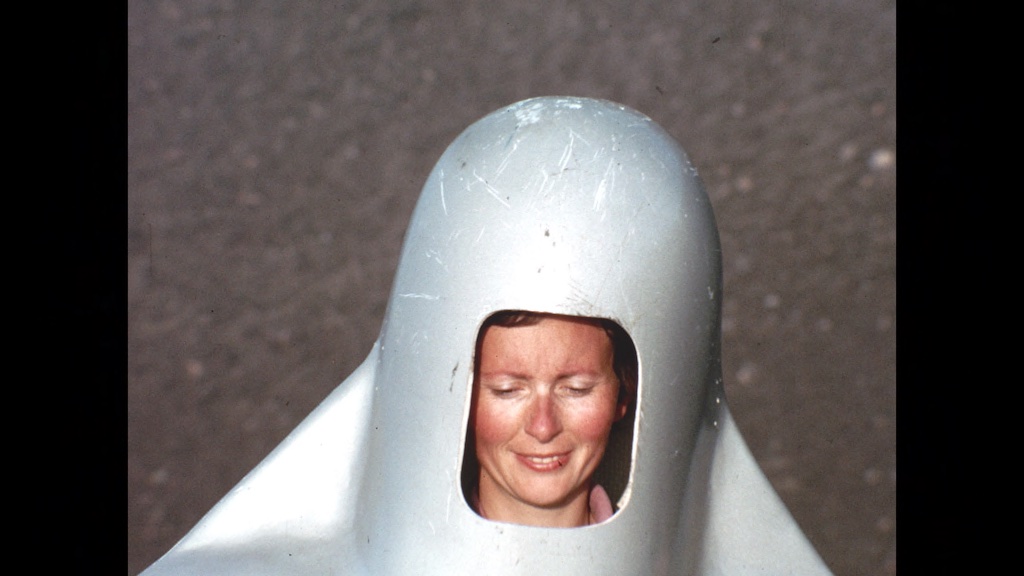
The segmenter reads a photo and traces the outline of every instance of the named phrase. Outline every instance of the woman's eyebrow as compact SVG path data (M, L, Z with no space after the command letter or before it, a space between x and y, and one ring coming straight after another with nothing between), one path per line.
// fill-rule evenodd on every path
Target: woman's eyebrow
M502 377L514 380L528 380L529 378L527 374L510 369L495 369L480 373L481 378L487 377L488 378L497 378Z
M611 378L605 378L604 374L599 372L592 372L590 373L583 373L567 374L563 376L559 376L554 380L557 382L565 382L578 381L587 384L599 384L606 379L611 381Z

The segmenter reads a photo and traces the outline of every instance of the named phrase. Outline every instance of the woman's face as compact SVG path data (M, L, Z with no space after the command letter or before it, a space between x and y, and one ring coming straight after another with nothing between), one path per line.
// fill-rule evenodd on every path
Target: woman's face
M537 514L587 502L590 480L603 455L612 424L625 415L626 405L618 403L618 380L613 369L613 347L607 332L596 322L568 317L545 317L533 325L510 327L492 326L486 329L481 344L473 408L477 458L480 464L480 505L487 518L530 524Z

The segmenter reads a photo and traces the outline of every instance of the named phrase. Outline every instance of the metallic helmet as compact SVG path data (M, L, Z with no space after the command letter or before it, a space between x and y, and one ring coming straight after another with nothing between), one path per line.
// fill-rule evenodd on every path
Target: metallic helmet
M184 539L144 574L540 574L829 574L757 466L730 417L723 394L720 355L721 253L712 207L693 166L679 145L647 116L612 102L581 98L544 97L527 100L496 111L470 126L448 147L428 177L409 226L381 334L366 360L269 456L216 505ZM620 510L606 522L579 528L545 528L488 521L472 511L462 484L477 335L484 320L504 309L613 319L634 339L640 369L635 416L615 432L599 474Z

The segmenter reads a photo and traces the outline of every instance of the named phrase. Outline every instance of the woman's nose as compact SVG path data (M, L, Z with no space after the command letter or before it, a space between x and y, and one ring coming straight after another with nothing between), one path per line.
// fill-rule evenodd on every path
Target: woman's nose
M536 397L533 401L526 425L526 432L540 442L548 442L557 436L562 430L557 406L550 394L544 393Z

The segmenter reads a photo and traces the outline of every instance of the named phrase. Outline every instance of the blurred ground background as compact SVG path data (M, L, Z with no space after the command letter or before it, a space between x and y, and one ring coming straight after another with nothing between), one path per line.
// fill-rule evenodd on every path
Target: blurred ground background
M494 109L534 95L568 94L612 99L648 114L681 142L698 168L714 204L722 239L725 281L723 355L728 400L752 451L801 526L838 576L896 573L896 3L888 0L686 1L332 1L132 0L128 2L128 574L136 574L170 547L360 362L378 334L404 231L422 183L444 148L465 126Z

